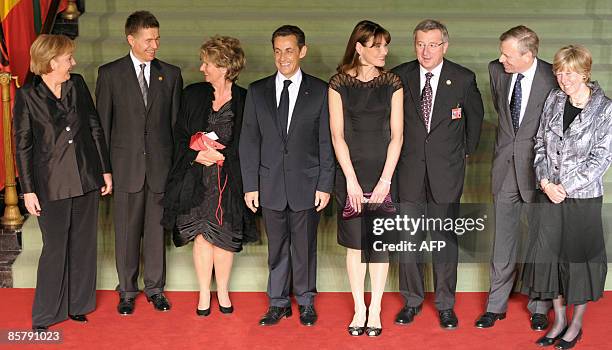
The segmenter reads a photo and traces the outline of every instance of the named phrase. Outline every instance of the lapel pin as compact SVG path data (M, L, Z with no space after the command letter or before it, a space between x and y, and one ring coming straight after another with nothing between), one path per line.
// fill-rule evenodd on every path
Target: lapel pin
M446 85L450 86L452 84L451 80L446 80Z
M159 76L158 79L159 81L163 81L163 77L161 76Z

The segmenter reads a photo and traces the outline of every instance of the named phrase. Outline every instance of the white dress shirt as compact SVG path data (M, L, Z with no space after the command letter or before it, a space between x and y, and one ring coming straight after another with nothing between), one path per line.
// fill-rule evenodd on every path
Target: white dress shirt
M151 62L142 62L137 58L136 58L131 50L130 51L130 56L132 60L135 70L137 78L141 71L140 64L144 64L146 65L144 71L145 81L147 82L147 86L150 86L150 70Z
M532 65L529 69L521 73L524 76L520 82L521 86L522 95L521 102L521 106L519 120L519 127L522 122L523 118L529 99L531 89L537 66L537 58L534 58ZM517 73L513 73L508 96L508 102L510 103L515 84L517 77Z
M289 79L293 82L288 86L289 100L289 111L287 123L287 133L288 133L292 118L292 116L299 90L302 79L302 74L301 69L297 69L299 70ZM277 71L275 82L277 108L279 104L284 84L284 81L288 79L284 75Z
M425 73L430 72L434 75L431 78L430 83L432 90L432 109L431 113L433 116L433 109L435 105L435 101L438 84L441 71L443 64L443 60L440 64L430 71L429 71L420 65L419 64L420 70L420 92L422 93L426 80ZM431 115L427 127L427 131L430 132L431 120Z

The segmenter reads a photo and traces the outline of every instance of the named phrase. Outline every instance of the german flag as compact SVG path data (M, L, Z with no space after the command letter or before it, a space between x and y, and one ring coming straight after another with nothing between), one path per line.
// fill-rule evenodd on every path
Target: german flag
M8 72L17 77L19 85L24 84L28 73L30 60L29 49L32 43L41 32L51 8L57 6L57 14L65 9L67 5L67 0L0 0L0 71ZM0 189L4 189L4 180L5 174L3 157L0 157ZM14 96L14 84L11 84L11 110ZM3 142L0 142L0 154L4 154ZM0 122L0 140L3 136L2 122ZM0 117L2 114L2 108L0 108Z

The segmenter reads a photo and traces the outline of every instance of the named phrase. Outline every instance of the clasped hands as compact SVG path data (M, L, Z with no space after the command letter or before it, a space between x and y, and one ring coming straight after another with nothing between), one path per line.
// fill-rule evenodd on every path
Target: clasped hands
M221 161L225 159L224 155L218 151L210 147L209 146L206 150L200 151L199 151L195 161L205 166L210 166L217 163L217 161Z
M369 199L365 198L361 187L357 179L353 177L354 178L347 178L347 194L350 205L359 213L362 211L363 203L373 204L372 209L376 209L384 200L390 190L390 182L388 181L380 180L375 187Z
M541 187L543 191L554 204L558 204L564 201L567 195L567 194L564 188L561 184L555 184L550 182L546 179L542 179L540 183L540 187Z

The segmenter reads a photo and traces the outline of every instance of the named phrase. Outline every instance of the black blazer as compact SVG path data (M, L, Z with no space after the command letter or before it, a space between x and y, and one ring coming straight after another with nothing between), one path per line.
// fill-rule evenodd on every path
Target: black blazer
M21 188L24 193L36 193L40 201L51 201L75 197L104 186L102 174L111 172L107 148L102 128L89 91L83 77L72 73L70 79L62 84L62 97L58 100L40 77L36 76L33 82L17 90L13 114L16 156L16 160Z
M132 60L129 55L99 67L96 91L96 104L109 146L113 171L114 189L117 191L133 193L142 190L145 179L152 192L159 193L163 192L172 161L173 147L173 128L179 111L181 94L183 83L179 68L156 59L152 60L148 96L148 106L145 107Z
M484 113L482 100L473 72L444 58L437 88L431 119L430 132L427 132L420 108L420 79L419 62L415 60L396 67L392 71L401 77L404 88L404 142L398 166L398 188L400 201L412 202L422 194L425 176L427 173L434 201L438 203L449 203L458 202L462 194L465 170L465 156L473 153L476 149L479 141ZM452 108L462 108L462 119L451 119Z
M327 83L304 72L286 140L283 136L277 116L277 109L275 83L276 74L252 83L247 93L240 145L241 167L245 192L259 191L259 200L262 207L274 210L284 210L287 206L295 212L313 208L316 190L331 193L334 180L334 159L329 126L329 116L327 94Z

